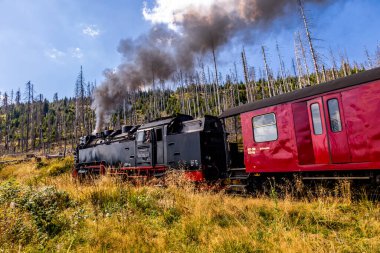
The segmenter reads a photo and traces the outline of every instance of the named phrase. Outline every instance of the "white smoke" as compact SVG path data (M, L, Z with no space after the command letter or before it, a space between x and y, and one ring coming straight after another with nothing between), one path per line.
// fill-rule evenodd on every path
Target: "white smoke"
M171 28L175 29L176 25L174 24L177 22L181 22L184 13L189 9L207 9L217 2L217 0L156 0L154 7L150 8L148 7L146 2L144 2L143 14L144 18L154 24L163 23L168 24ZM224 1L218 1L219 3Z

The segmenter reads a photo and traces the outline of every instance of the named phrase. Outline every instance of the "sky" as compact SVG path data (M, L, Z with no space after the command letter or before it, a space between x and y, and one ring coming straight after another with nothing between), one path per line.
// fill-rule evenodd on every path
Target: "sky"
M115 69L122 61L122 56L118 53L117 48L121 39L135 38L148 31L153 24L143 16L144 1L138 0L0 0L0 92L6 92L19 89L24 90L25 85L29 80L33 83L36 94L42 93L49 101L57 91L59 98L73 96L76 79L82 65L86 81L95 82L100 85L104 79L103 75L104 69ZM346 53L350 60L361 62L366 61L365 48L373 55L380 44L380 20L377 15L380 11L380 0L336 0L322 7L306 5L307 14L311 21L313 36L316 40L316 46L322 57L322 62L329 66L330 62L328 50L330 46L337 55ZM261 45L265 45L269 55L269 63L275 67L277 63L275 45L277 40L288 69L294 56L293 41L294 32L299 30L303 33L300 17L293 17L292 21L282 25L281 21L261 32L249 44L231 43L226 47L219 49L218 63L224 71L233 68L233 63L237 62L240 72L240 51L245 47L249 65L261 67L263 63L260 53ZM150 0L145 4L149 7L154 7L156 1Z

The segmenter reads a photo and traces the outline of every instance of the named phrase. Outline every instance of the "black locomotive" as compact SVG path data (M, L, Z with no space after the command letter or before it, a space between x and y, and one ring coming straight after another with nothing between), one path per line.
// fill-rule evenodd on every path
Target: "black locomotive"
M194 181L206 180L210 181L226 177L227 171L225 136L222 123L217 117L209 116L199 119L195 119L190 116L181 114L171 117L163 118L138 126L124 126L119 130L113 131L107 130L101 133L82 137L76 151L75 164L73 175L81 177L85 175L104 174L120 174L132 178L159 176L164 175L168 169L183 170L188 178Z

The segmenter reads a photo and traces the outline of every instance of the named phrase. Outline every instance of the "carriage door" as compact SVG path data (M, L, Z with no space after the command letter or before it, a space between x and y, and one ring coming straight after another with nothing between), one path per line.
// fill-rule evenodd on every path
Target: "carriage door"
M154 147L154 165L158 164L159 165L165 164L164 163L164 150L163 131L163 126L154 129L155 138L153 139L155 140Z
M324 113L322 98L319 98L308 101L307 104L309 112L309 122L311 130L311 137L312 141L315 160L315 164L326 164L330 163L330 158L328 142L326 127Z
M333 163L345 163L351 161L351 156L347 138L346 128L345 124L344 113L341 101L341 93L325 96L323 98L326 123L327 133L329 141L331 161Z

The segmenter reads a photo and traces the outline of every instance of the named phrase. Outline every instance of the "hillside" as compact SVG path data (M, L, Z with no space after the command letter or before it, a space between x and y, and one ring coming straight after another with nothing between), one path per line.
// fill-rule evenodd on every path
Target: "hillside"
M219 191L198 190L176 176L167 179L167 187L156 187L154 182L147 186L134 186L116 179L107 177L81 184L72 180L69 172L72 166L72 157L61 160L46 160L7 165L2 165L0 172L0 250L7 252L13 251L24 252L211 252L377 252L380 247L380 203L365 200L351 201L351 191L344 185L332 192L321 191L319 195L311 197L307 194L297 199L289 195L279 199L275 192L269 195L257 198L232 196ZM339 193L340 197L333 197Z

